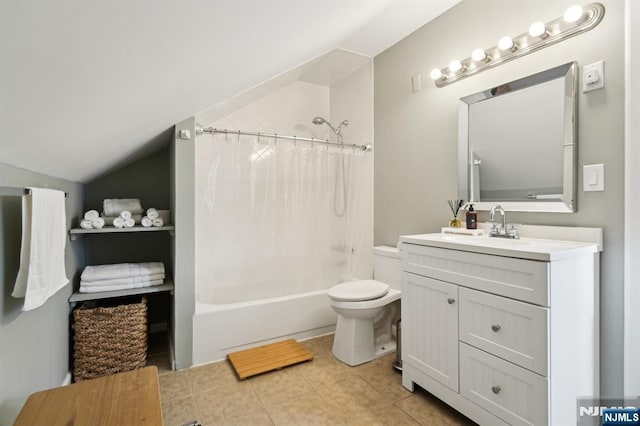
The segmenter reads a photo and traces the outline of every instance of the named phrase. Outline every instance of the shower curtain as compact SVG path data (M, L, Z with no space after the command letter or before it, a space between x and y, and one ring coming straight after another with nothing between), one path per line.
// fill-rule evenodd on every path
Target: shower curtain
M323 289L354 278L363 263L369 262L372 239L371 153L346 148L249 136L209 135L201 138L196 145L196 291L198 299L217 304L230 303L290 295Z

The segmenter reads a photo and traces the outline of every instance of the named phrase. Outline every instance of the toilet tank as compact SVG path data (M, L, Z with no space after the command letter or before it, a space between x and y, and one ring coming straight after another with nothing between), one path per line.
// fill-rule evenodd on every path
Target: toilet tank
M374 256L374 279L389 284L393 288L401 290L401 260L398 248L387 246L377 246L373 248Z

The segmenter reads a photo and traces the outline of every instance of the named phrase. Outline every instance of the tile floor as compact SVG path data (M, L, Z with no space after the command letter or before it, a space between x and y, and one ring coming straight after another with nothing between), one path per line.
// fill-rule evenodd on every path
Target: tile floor
M335 359L331 353L333 334L301 342L315 356L312 361L239 381L228 362L219 362L180 371L171 371L163 353L154 351L154 342L150 341L149 364L158 365L164 419L166 426L180 426L197 419L203 425L445 425L474 425L471 421L419 388L413 394L401 386L401 374L392 369L395 354L355 367L350 367Z

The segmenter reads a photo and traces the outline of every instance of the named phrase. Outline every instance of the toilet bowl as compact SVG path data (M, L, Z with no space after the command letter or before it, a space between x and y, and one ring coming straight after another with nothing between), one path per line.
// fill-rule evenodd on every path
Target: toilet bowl
M390 247L374 247L374 278L379 276L386 279L387 283L376 279L370 280L358 280L339 284L331 288L328 293L330 305L338 316L332 351L335 357L350 366L358 365L395 351L396 345L392 330L393 325L400 316L399 302L401 295L399 283L400 277L400 258L397 249Z

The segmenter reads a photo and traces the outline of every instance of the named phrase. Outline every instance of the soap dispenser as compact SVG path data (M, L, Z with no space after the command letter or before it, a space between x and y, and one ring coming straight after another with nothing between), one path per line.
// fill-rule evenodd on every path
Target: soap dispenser
M469 204L469 206L468 210L466 214L466 228L469 229L477 229L477 213L474 209L472 204Z

